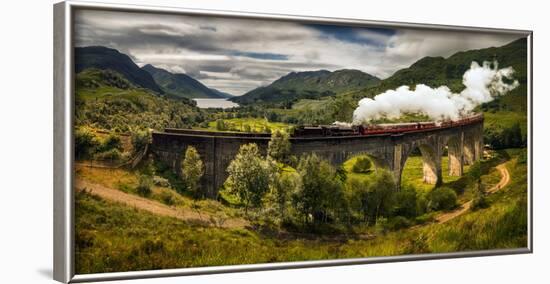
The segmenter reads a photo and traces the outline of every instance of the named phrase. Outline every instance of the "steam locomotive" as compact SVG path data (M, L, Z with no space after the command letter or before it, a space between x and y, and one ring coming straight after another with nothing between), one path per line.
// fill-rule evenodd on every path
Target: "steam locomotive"
M423 122L401 123L374 124L360 125L339 125L335 124L329 125L307 126L300 126L295 129L293 136L296 137L308 137L331 136L357 136L362 135L397 134L408 132L412 132L423 131L433 129L440 129L461 126L484 120L482 114L476 114L456 121L449 120L440 122Z

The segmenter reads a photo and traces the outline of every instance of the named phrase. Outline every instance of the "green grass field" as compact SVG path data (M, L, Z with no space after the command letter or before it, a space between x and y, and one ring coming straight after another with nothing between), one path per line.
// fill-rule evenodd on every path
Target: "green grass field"
M433 185L424 183L423 180L423 165L421 156L412 156L407 159L403 171L401 184L405 186L412 186L418 190L427 191L433 188ZM447 155L442 158L442 169L443 185L456 181L461 178L457 176L449 176L449 160ZM469 166L465 165L463 168L464 173L468 173Z
M293 110L313 110L315 111L320 110L327 106L328 102L329 103L330 99L324 98L326 99L316 99L318 100L312 99L302 99L293 104L292 107Z
M423 164L421 156L410 156L406 162L403 170L401 184L403 186L411 186L418 190L424 191L428 191L432 189L434 185L423 183ZM356 156L344 162L344 169L346 170L348 177L354 178L365 179L369 178L369 173L356 173L352 171L352 168L355 163L361 156ZM442 159L442 167L443 185L454 182L460 179L460 177L449 175L448 162L448 157L444 156ZM464 166L464 173L468 173L469 166Z
M227 131L239 131L243 132L247 130L247 126L250 127L250 132L259 132L257 133L265 132L266 128L270 129L271 131L278 130L283 130L288 131L291 125L285 123L277 122L270 122L264 118L234 118L230 119L223 119ZM208 122L208 130L217 131L216 121Z

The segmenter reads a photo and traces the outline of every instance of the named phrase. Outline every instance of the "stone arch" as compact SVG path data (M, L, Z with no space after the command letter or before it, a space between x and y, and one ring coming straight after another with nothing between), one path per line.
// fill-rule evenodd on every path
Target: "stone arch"
M374 167L378 169L379 168L381 168L387 170L391 172L392 168L389 162L386 158L369 151L360 151L358 152L348 153L350 154L346 156L346 158L342 163L342 165L346 162L355 157L361 156L365 156L369 158L372 162Z
M404 155L399 168L397 180L401 183L401 178L403 170L405 167L406 162L413 151L417 148L420 150L421 155L422 159L422 163L423 181L428 184L440 185L442 181L441 158L442 149L439 147L437 147L437 143L431 143L427 141L420 141L410 144L408 151Z

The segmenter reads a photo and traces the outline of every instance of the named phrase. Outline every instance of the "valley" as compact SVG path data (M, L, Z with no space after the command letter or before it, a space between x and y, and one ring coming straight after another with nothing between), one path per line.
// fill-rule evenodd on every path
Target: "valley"
M520 39L502 46L460 52L448 57L425 57L383 79L358 70L349 69L306 71L293 71L271 82L236 96L211 87L189 75L149 64L137 65L131 57L115 49L98 46L76 48L75 105L75 226L76 272L80 274L176 268L333 259L515 248L527 246L527 167L528 153L526 39ZM290 141L296 130L307 126L330 125L335 122L352 123L361 99L369 98L404 85L414 89L418 83L435 88L444 85L457 94L466 88L462 77L474 61L498 61L499 67L513 67L519 86L489 102L479 104L472 112L484 114L481 150L477 150L477 158L466 162L465 145L460 150L461 175L452 174L455 145L447 141L438 151L428 152L422 143L411 143L399 179L373 156L362 153L348 156L338 165L319 153L292 154ZM166 129L183 129L218 133L227 132L266 137L265 145L241 144L234 156L207 160L201 145L185 144L172 152L152 150L153 133L162 133ZM227 177L211 196L203 185L206 170L223 161L230 164L224 171ZM383 117L367 122L373 125L384 123L418 123L431 120L428 115L410 112L395 118ZM434 161L441 164L431 167L441 170L437 182L426 182L426 165ZM201 100L224 100L228 107L203 107ZM223 145L218 136L212 145ZM333 148L343 147L336 141Z

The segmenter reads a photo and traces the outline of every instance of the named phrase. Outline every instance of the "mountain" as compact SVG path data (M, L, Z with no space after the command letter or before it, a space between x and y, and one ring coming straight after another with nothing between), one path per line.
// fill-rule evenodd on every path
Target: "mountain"
M75 70L77 74L84 70L92 68L103 70L111 70L116 72L121 75L131 83L136 86L149 89L157 93L163 94L164 92L155 82L151 75L137 66L128 55L121 53L115 49L99 46L91 46L87 47L75 47Z
M90 126L94 128L124 132L129 132L141 129L153 129L161 131L166 127L179 128L188 128L194 125L203 118L200 110L195 106L195 102L184 98L175 99L168 96L159 96L150 90L136 86L119 73L110 69L87 68L75 75L75 126Z
M209 89L218 95L218 96L226 98L230 98L234 97L234 96L228 93L220 91L216 89L212 88Z
M399 70L389 77L381 81L379 85L372 87L367 90L360 90L353 93L352 95L357 98L366 97L371 97L379 93L405 85L414 86L421 83L434 87L445 85L449 87L455 92L463 89L462 78L463 74L469 69L472 62L475 61L481 64L485 61L498 61L499 68L512 67L515 71L514 77L518 80L521 86L510 94L520 93L524 95L527 93L520 87L526 86L527 80L527 38L522 38L500 47L495 47L459 52L447 58L439 57L425 57L412 64L410 67Z
M148 64L142 67L142 69L150 74L154 80L165 92L174 96L188 98L227 98L232 96L230 95L207 87L197 80L185 74L175 74L163 69L155 67L150 64Z
M447 58L439 57L424 57L407 68L399 70L389 77L381 81L379 85L367 89L350 92L345 95L357 101L365 97L373 97L385 91L405 85L413 87L420 83L433 87L445 85L455 92L459 92L464 89L462 79L464 72L470 68L471 63L475 61L481 64L485 61L491 62L496 61L499 68L512 67L515 71L513 78L519 81L519 86L507 94L496 98L492 101L479 106L476 111L483 112L485 120L484 124L485 142L497 148L507 144L507 136L518 123L522 134L522 141L526 141L527 129L527 117L528 101L527 96L528 76L528 47L526 38L522 38L502 46L465 51L456 53Z
M292 72L278 79L268 86L257 88L241 96L232 98L229 100L243 104L258 102L270 103L289 102L304 98L313 99L324 97L361 89L377 85L381 79L358 70L343 69L332 72L326 70L299 72Z

